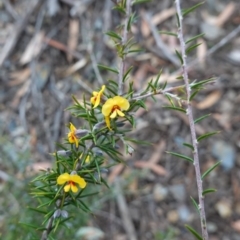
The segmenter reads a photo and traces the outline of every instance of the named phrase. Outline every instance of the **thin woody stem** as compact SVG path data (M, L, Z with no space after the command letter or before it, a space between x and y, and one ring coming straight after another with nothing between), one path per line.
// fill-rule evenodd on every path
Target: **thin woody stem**
M176 0L176 5L177 13L179 18L179 22L178 37L180 42L182 58L183 61L182 66L183 76L185 84L187 95L187 113L189 121L190 129L192 140L192 144L194 148L193 154L194 160L194 165L195 169L199 201L199 207L201 222L202 236L204 240L208 240L208 236L206 218L205 210L204 205L204 197L202 194L203 190L201 174L199 161L198 146L197 148L198 142L196 136L195 126L194 124L193 113L191 104L190 100L191 92L191 88L189 82L187 69L185 44L183 36L182 20L183 18L181 9L180 4L180 0Z
M134 94L132 99L131 97L131 101L137 100L141 100L152 96L160 94L165 95L169 94L170 96L178 101L182 101L180 102L184 101L176 95L172 94L170 94L170 92L181 89L186 86L184 85L179 85L181 86L170 87L164 90L163 89L159 89L155 91L150 91L142 95L141 93L137 94Z
M123 31L122 40L123 52L125 47L125 46L127 42L127 35L128 31L127 28L129 19L131 12L131 0L127 0L126 5L126 15L124 23L124 27ZM122 56L120 63L118 79L118 95L122 95L123 91L123 87L124 83L123 82L123 78L125 66L125 53L123 53Z
M48 236L52 229L52 226L54 218L53 215L49 220L47 226L46 225L46 230L43 231L42 235L41 240L47 240L48 238Z

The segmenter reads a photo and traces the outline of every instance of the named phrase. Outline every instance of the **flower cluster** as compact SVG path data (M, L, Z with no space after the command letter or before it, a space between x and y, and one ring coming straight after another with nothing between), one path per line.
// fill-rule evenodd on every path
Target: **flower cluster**
M92 105L92 109L99 107L101 108L101 112L105 120L106 125L110 131L111 129L111 120L116 119L119 117L125 117L125 113L122 111L126 111L129 109L130 105L129 101L125 98L121 96L115 96L106 100L102 105L101 102L106 86L104 84L99 92L94 91L90 100ZM74 193L78 192L78 188L85 188L87 184L84 178L80 177L74 169L71 174L67 173L66 172L58 176L57 181L57 185L65 185L63 189L65 192L69 192L70 190ZM68 142L75 145L76 149L78 149L82 136L88 134L88 130L78 129L70 122L69 128L69 132L67 136L68 138ZM58 155L65 156L70 156L72 151L68 151L68 155L66 151L57 151ZM90 162L90 155L87 155L85 159L84 163L89 164ZM79 159L83 158L83 153L80 154ZM72 166L76 167L75 164Z

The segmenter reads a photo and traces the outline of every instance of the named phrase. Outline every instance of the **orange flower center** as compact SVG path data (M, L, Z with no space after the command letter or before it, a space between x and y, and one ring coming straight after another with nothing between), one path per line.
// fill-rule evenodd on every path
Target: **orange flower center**
M117 110L121 110L119 106L118 105L114 105L112 108L111 114L112 113Z
M76 185L75 182L71 181L68 181L68 184L72 186L75 186Z

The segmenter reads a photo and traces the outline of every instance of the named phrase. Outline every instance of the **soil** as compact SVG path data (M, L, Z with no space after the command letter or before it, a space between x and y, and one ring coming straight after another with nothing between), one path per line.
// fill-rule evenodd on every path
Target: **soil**
M21 148L26 144L24 136L29 136L29 145L31 149L33 164L45 163L51 165L52 161L50 153L55 151L55 142L62 142L67 132L67 122L82 124L79 120L73 119L66 108L72 104L72 94L80 99L85 95L89 98L93 89L97 89L110 79L116 80L116 75L97 69L97 63L113 67L118 66L119 62L114 46L105 33L110 30L114 30L122 20L121 14L113 10L114 2L109 0L101 1L88 0L84 1L63 0L59 1L33 1L22 0L16 1L0 1L0 25L1 29L0 44L1 83L0 94L0 126L3 134L8 134L16 147ZM197 136L214 130L219 133L199 143L199 154L202 173L218 161L222 162L204 181L204 189L213 188L218 191L205 196L205 203L210 239L236 240L240 239L240 110L240 36L240 6L239 1L215 0L208 1L197 10L184 18L184 32L186 40L204 31L206 36L201 37L201 46L189 54L188 59L190 81L215 78L214 83L207 85L193 100L195 119L206 114L212 115L196 125ZM136 112L137 125L131 136L139 140L148 141L152 145L134 146L135 152L130 156L126 156L126 166L119 169L114 167L109 174L109 182L117 178L125 179L123 186L123 199L135 231L133 235L139 240L156 239L194 239L185 227L186 223L200 232L200 223L198 215L190 197L197 199L197 190L194 169L190 163L166 153L172 151L191 156L191 150L182 144L191 141L188 121L185 114L162 108L168 104L167 99L159 95L155 103L151 98L145 102L149 110ZM126 66L134 66L131 76L136 92L140 91L150 78L154 76L162 69L161 81L168 80L168 86L177 86L184 83L176 79L181 73L180 67L163 54L150 26L144 16L149 15L154 21L154 31L176 31L175 5L169 0L155 1L139 4L133 8L138 17L132 29L132 35L140 48L146 49L143 53L131 54L126 60ZM104 231L105 239L132 239L124 221L124 214L119 206L119 196L115 196L105 201L101 208L88 224ZM175 49L179 50L179 43L175 37L161 34L160 37L173 56ZM183 2L183 9L197 4L196 0ZM182 94L179 90L174 94ZM235 31L235 37L230 35Z

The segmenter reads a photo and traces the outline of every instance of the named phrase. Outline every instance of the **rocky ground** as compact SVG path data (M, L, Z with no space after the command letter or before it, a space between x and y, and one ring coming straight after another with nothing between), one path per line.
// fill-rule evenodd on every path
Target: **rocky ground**
M71 95L81 98L85 95L90 96L91 92L115 76L97 69L99 63L113 67L118 66L118 60L112 43L104 33L115 28L120 23L121 15L112 9L115 1L71 0L28 1L0 0L0 64L1 68L0 75L0 124L1 134L8 136L15 149L23 149L28 146L31 152L31 172L36 172L39 167L50 167L52 159L49 153L55 151L55 142L61 142L67 131L66 124L72 119L66 108L72 103ZM193 239L183 225L188 224L199 230L199 219L189 196L197 198L194 168L189 163L168 155L164 151L175 151L189 155L189 151L181 145L190 140L188 121L186 115L163 109L167 102L163 96L158 96L157 102L147 99L148 111L137 111L137 125L132 134L135 138L153 143L149 146L134 146L136 150L132 156L126 156L127 166L115 166L108 175L108 179L118 191L102 194L94 217L87 222L92 231L104 234L103 239L132 239L148 240L155 239ZM199 149L202 172L221 159L221 165L213 171L204 182L204 188L216 188L217 192L207 196L205 200L210 240L240 240L240 107L240 22L239 1L215 0L207 0L203 6L184 19L184 34L187 39L202 32L206 34L199 40L202 44L188 56L190 80L200 80L214 77L216 81L201 91L193 101L195 118L211 112L211 117L196 125L196 130L198 135L211 131L221 131L218 135L211 137L199 145ZM176 86L183 83L178 79L180 66L173 56L175 49L179 49L179 43L175 37L167 35L159 35L158 31L176 31L175 5L169 0L155 1L138 5L134 9L138 18L132 29L133 35L139 47L144 48L145 52L128 56L126 63L134 66L131 77L134 81L134 87L137 92L162 69L161 82L167 81L169 86ZM1 185L5 181L3 177L9 168L1 160ZM190 7L199 1L193 0L183 2L183 8ZM126 217L133 225L132 231L125 223ZM169 50L167 55L163 53L160 42ZM116 178L124 180L116 183Z

